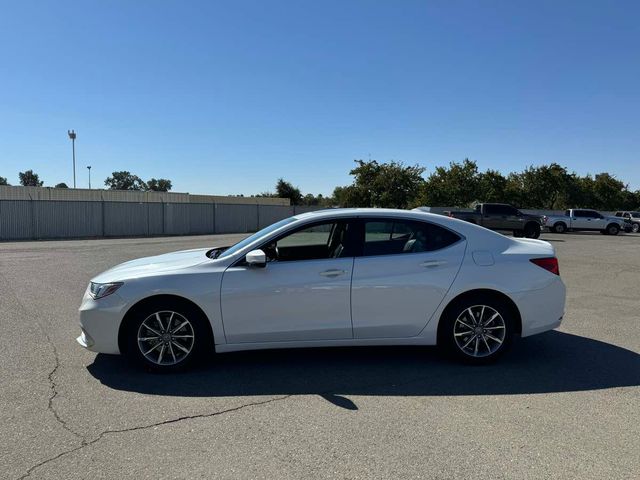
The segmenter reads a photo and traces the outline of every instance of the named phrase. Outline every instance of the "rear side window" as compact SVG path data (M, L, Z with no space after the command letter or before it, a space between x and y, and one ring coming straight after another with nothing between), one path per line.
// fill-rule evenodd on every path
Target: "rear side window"
M394 220L383 221L373 220L366 220L364 227L364 241L363 256L369 256L427 252L445 248L460 240L460 236L449 230L434 224L416 221Z

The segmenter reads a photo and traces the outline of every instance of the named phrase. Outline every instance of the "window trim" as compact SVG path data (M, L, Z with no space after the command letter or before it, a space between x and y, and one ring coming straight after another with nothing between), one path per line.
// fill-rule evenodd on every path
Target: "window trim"
M445 226L434 222L425 221L420 219L397 217L369 217L360 217L356 219L358 225L354 233L360 237L360 244L356 246L355 258L374 258L400 256L427 254L446 250L462 242L467 240L463 234ZM459 237L457 241L443 248L435 250L420 252L404 252L373 255L364 255L365 234L366 234L364 227L367 221L387 221L396 222L400 221L420 223L434 226L445 229ZM358 243L357 240L353 243Z

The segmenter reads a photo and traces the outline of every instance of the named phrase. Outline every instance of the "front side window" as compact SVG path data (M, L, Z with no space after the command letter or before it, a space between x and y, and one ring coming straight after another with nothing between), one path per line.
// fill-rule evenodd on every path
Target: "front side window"
M347 256L347 236L349 232L349 223L344 221L334 221L314 225L303 228L278 239L262 247L270 261L293 261L338 258Z
M427 252L442 249L458 241L460 237L453 232L437 225L420 221L392 220L383 221L373 220L367 220L364 226L364 238L363 255L367 256Z

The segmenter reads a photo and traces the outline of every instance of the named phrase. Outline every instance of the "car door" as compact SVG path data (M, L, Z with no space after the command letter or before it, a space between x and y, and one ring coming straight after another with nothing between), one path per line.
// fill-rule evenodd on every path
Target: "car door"
M358 230L362 246L354 262L352 285L352 315L354 338L362 339L373 338L392 338L411 337L419 334L435 311L453 282L462 262L466 246L466 240L456 233L434 224L420 221L369 218L363 219Z
M305 226L278 238L261 247L267 255L268 261L264 268L247 265L243 258L224 272L221 288L221 310L227 343L296 341L346 339L353 338L350 308L350 288L354 257L350 245L351 224L347 221L326 221Z
M571 224L571 228L579 230L585 230L591 228L591 223L588 216L587 211L574 209L572 211Z
M499 205L484 205L482 214L482 218L481 225L487 228L491 229L495 229L499 227L502 221L502 212Z

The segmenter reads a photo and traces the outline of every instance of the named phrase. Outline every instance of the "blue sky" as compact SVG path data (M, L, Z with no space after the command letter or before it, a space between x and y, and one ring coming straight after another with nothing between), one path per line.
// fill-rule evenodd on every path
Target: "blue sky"
M306 192L329 194L336 185L348 184L354 158L395 160L427 166L427 175L437 166L468 157L477 160L481 169L494 168L504 172L556 161L582 174L608 171L640 189L640 1L599 1L293 1L7 1L0 1L0 174L16 185L18 171L33 168L48 185L72 181L71 148L66 129L77 130L78 186L87 187L87 165L92 165L93 186L99 186L113 170L128 170L144 178L157 177L172 178L175 191L216 194L250 194L271 189L278 177L285 177Z

